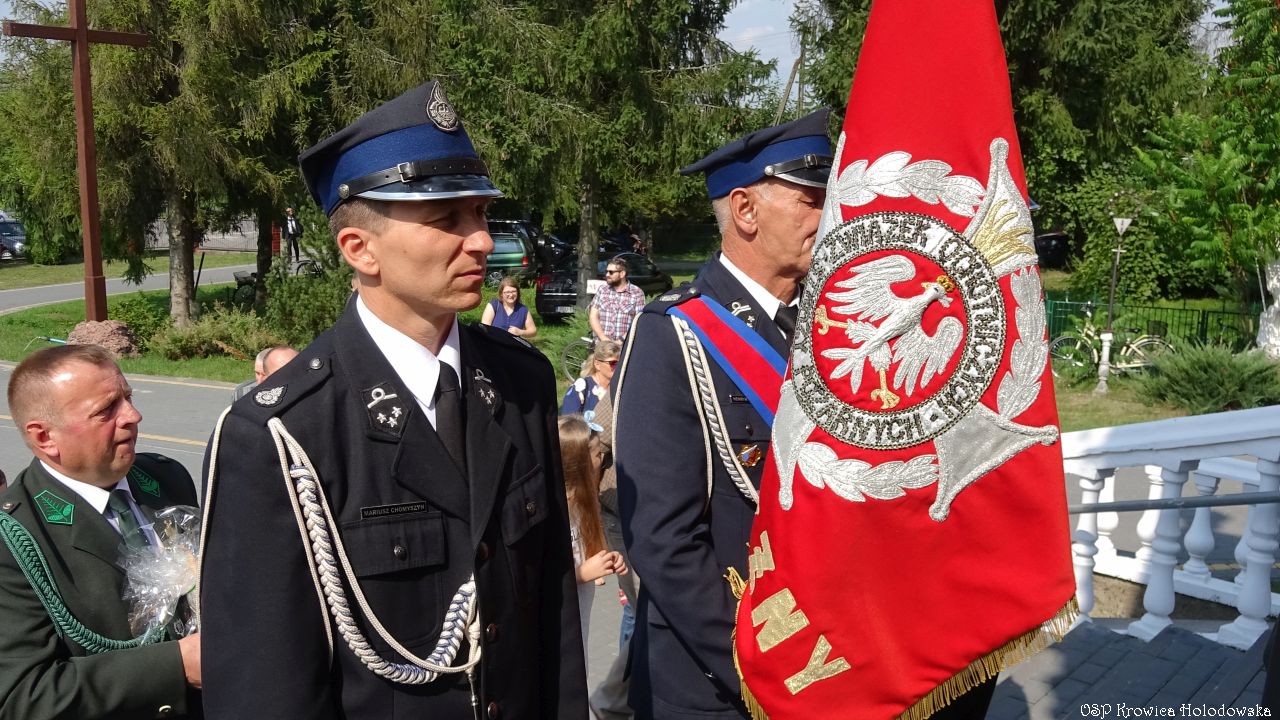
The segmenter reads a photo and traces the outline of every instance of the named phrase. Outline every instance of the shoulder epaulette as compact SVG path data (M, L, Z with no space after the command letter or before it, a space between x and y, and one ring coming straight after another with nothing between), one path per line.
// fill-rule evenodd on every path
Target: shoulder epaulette
M644 313L666 314L672 308L699 296L701 292L692 282L686 282L656 298L645 306Z
M263 424L269 419L282 413L297 401L311 393L314 388L326 380L331 374L331 357L328 348L314 342L293 362L270 376L253 390L235 403L235 412Z

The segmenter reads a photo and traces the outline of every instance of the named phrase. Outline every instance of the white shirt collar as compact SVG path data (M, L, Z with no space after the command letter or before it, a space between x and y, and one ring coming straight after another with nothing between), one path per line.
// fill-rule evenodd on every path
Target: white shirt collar
M459 324L456 316L438 356L434 355L418 342L381 320L366 306L361 297L357 296L356 305L358 317L380 351L394 370L405 387L412 393L431 424L435 427L435 401L434 397L439 375L439 363L444 362L454 369L461 382L461 372Z
M728 257L722 252L719 257L721 263L743 286L749 293L757 305L769 315L770 319L775 318L778 309L784 304L730 261ZM798 292L789 305L798 305L799 297Z
M104 489L69 477L55 469L44 461L40 460L42 467L54 478L69 488L83 499L100 514L105 514L109 501L111 490L122 488L132 497L131 491L126 477L121 479L113 489Z

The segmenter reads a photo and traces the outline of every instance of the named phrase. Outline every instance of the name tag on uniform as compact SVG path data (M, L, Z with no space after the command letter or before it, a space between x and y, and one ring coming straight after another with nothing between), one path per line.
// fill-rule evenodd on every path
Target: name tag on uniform
M398 504L368 507L361 508L361 515L362 519L370 519L389 516L426 512L428 508L427 502L413 502Z

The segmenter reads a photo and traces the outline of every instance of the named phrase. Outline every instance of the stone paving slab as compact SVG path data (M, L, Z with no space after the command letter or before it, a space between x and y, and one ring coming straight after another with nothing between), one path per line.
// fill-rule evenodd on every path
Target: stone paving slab
M1260 702L1264 675L1261 668L1262 641L1246 653L1228 648L1181 627L1170 627L1147 643L1088 622L1074 629L1062 642L1003 674L987 716L988 720L1057 720L1116 717L1146 717L1147 713L1162 712L1171 717L1196 717L1196 711L1208 708L1251 708Z

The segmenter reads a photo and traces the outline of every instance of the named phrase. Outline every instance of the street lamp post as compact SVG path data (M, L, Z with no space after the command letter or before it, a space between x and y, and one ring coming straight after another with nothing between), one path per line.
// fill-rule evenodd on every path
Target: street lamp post
M1106 327L1101 334L1102 348L1098 371L1098 383L1094 391L1097 394L1106 394L1108 390L1108 378L1110 370L1110 359L1114 336L1113 331L1115 296L1120 256L1124 251L1122 247L1123 235L1132 222L1132 217L1112 217L1118 234L1116 247L1113 252L1113 260L1109 292Z

